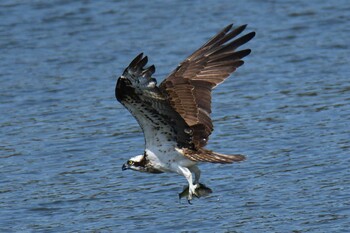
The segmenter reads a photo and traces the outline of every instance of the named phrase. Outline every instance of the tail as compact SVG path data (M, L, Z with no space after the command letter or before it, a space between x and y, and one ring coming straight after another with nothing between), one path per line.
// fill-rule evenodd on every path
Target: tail
M239 162L245 160L245 156L244 155L236 154L230 155L222 154L205 149L204 150L203 148L198 151L190 153L185 153L185 156L194 161L202 162L219 163L228 163Z

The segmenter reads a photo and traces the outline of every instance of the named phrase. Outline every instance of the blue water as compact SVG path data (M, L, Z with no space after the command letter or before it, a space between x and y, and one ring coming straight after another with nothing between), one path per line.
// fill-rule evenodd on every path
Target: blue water
M283 232L350 232L350 55L350 6L347 0L325 1L142 1L24 1L2 0L0 4L0 113L0 232ZM129 157L143 152L143 136L135 120L114 98L115 81L133 57L144 51L157 69L155 76L160 81L180 62L215 33L231 22L237 25L249 23L248 31L257 31L257 36L246 46L253 50L242 67L213 93L213 115L215 130L207 147L225 153L242 153L249 157L245 162L231 165L201 164L202 182L215 191L211 196L194 201L190 207L185 200L178 201L178 194L186 183L184 178L175 174L152 175L120 170L122 165Z

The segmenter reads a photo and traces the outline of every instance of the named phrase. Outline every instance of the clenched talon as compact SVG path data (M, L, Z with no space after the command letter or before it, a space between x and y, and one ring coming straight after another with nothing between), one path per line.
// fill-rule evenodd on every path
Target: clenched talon
M207 196L211 193L212 193L212 190L203 184L199 183L193 186L195 187L192 193L190 195L190 191L189 186L186 186L183 191L179 194L179 199L184 198L182 197L187 197L188 201L189 204L193 204L191 202L193 196L197 197L198 198L202 197Z

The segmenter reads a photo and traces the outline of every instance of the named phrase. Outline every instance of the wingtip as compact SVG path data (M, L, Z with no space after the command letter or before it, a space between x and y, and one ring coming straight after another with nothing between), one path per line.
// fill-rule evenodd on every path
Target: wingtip
M230 31L233 26L233 23L232 23L228 25L224 28L224 30L222 31L226 32Z
M240 40L241 42L238 47L241 46L241 45L246 43L255 37L256 33L254 31L249 33L248 33L241 37L237 39L237 41Z
M236 28L237 32L238 30L239 32L238 34L242 32L247 28L248 24L244 24ZM251 40L254 36L255 38L256 32L254 31L251 32L246 34L245 36L251 37L250 38Z
M141 53L136 57L135 57L133 61L129 64L128 68L134 69L138 69L142 68L146 65L148 61L148 57L146 56L143 57L143 53Z
M144 53L141 53L137 55L131 62L128 67L134 67L142 60L143 54Z
M137 65L141 67L141 68L145 66L148 62L148 57L146 56L144 57L143 57L139 63Z
M241 29L241 31L245 30L248 25L249 24L244 24L238 27L239 28Z
M147 68L143 70L142 75L144 75L148 77L151 77L152 75L155 71L155 67L156 66L152 65Z
M152 75L156 70L155 65L152 65L147 69L151 71L149 72L152 72Z
M136 56L134 60L141 60L143 58L144 54L142 51L141 53L140 53Z
M255 37L256 33L255 31L248 33L252 35L251 39L252 38Z

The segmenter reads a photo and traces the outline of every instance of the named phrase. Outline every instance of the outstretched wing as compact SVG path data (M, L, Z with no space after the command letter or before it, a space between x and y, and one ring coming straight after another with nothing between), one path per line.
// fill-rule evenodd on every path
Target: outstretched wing
M115 90L115 94L118 101L122 103L131 113L137 120L144 133L146 148L155 145L162 146L164 143L175 144L180 147L193 148L189 127L180 115L170 105L166 97L161 93L156 85L156 80L150 76L155 72L155 68L153 65L147 68L143 68L147 63L148 59L141 53L136 57L124 71L122 76L118 79Z
M251 53L250 49L235 51L238 47L246 43L255 36L255 32L251 32L241 37L234 39L247 27L245 25L232 29L232 24L226 27L181 63L160 85L160 90L168 99L171 105L183 118L192 131L194 144L197 149L206 145L209 136L213 130L212 122L210 117L211 109L211 90L226 79L228 76L244 63L241 59Z

